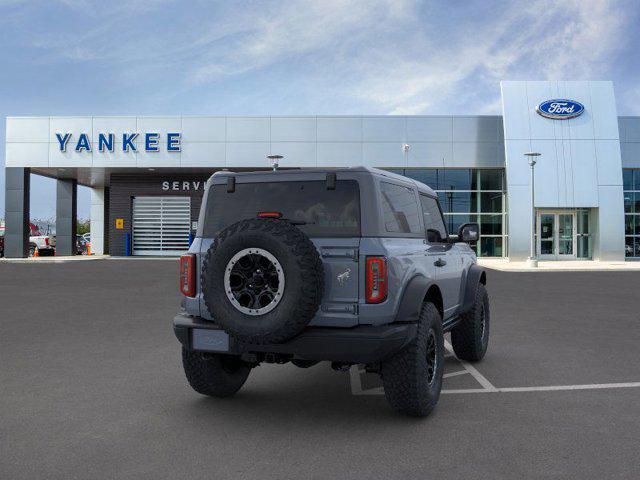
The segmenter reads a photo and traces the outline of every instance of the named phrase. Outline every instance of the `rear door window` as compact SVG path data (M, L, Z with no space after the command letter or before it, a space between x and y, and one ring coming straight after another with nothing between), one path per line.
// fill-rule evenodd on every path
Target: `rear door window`
M260 212L280 212L282 217L295 222L298 227L310 237L347 237L360 236L360 204L358 183L354 180L337 180L335 190L328 190L326 181L303 181L256 183L236 183L235 192L227 192L227 185L213 185L209 191L206 209L204 230L204 237L213 237L221 230L243 219L256 218Z
M408 187L385 182L381 182L381 191L384 223L386 231L392 233L411 233L422 234L422 228L419 217L419 210L414 190Z
M422 209L427 239L434 242L441 242L448 237L442 214L436 199L428 196L420 194L420 200L422 205Z

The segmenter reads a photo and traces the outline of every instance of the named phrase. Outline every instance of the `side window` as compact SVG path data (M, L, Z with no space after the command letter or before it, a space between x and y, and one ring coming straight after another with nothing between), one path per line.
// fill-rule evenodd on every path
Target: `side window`
M447 233L441 212L436 199L421 194L420 199L422 206L422 210L424 218L424 222L428 241L433 242L440 242L447 238Z
M414 233L418 234L422 233L419 217L419 209L416 200L414 191L410 188L385 182L381 182L381 186L383 213L383 218L386 231L396 233Z

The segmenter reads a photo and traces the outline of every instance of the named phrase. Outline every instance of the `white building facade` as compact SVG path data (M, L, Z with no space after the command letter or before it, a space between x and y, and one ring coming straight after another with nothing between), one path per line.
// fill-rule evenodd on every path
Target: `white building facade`
M75 231L76 193L78 183L92 188L91 215L92 252L116 255L175 255L187 248L195 230L205 181L214 171L266 168L268 154L282 154L281 168L367 165L391 170L422 181L438 191L450 233L463 223L478 221L482 235L476 247L478 255L522 260L528 256L534 222L537 254L543 260L575 259L618 260L640 258L640 117L617 117L613 84L605 81L524 81L501 83L503 116L310 116L28 117L7 117L6 160L6 256L20 257L28 253L29 179L32 173L57 179L57 254L72 254ZM531 205L530 168L524 153L540 152L535 169L535 205Z

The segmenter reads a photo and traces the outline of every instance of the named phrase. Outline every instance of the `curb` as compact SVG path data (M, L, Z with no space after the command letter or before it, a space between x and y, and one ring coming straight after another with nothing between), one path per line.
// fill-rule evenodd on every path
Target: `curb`
M45 257L13 258L0 258L0 263L15 264L45 264L68 263L75 263L89 261L97 261L109 258L108 256L77 256L80 258L70 257L54 257Z

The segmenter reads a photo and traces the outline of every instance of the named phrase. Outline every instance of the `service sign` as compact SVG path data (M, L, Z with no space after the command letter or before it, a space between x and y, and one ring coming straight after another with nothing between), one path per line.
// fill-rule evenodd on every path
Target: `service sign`
M90 152L94 151L103 152L112 152L116 149L116 135L113 133L98 133L97 145L93 145L90 138L90 134L84 133L76 134L65 132L67 133L55 133L60 151L66 152L68 148L72 148L77 152ZM147 152L156 152L160 151L161 134L154 132L147 132L145 133L123 133L117 140L120 144L118 148L125 152L135 152L139 150L143 150ZM167 133L163 136L167 152L181 152L181 133ZM140 137L140 141L136 142Z
M541 103L537 106L536 110L538 114L546 118L561 120L574 118L580 116L584 111L584 106L580 103L572 100L564 99L551 99L553 100L548 100Z
M162 191L198 191L204 188L205 181L201 180L197 181L162 181Z

